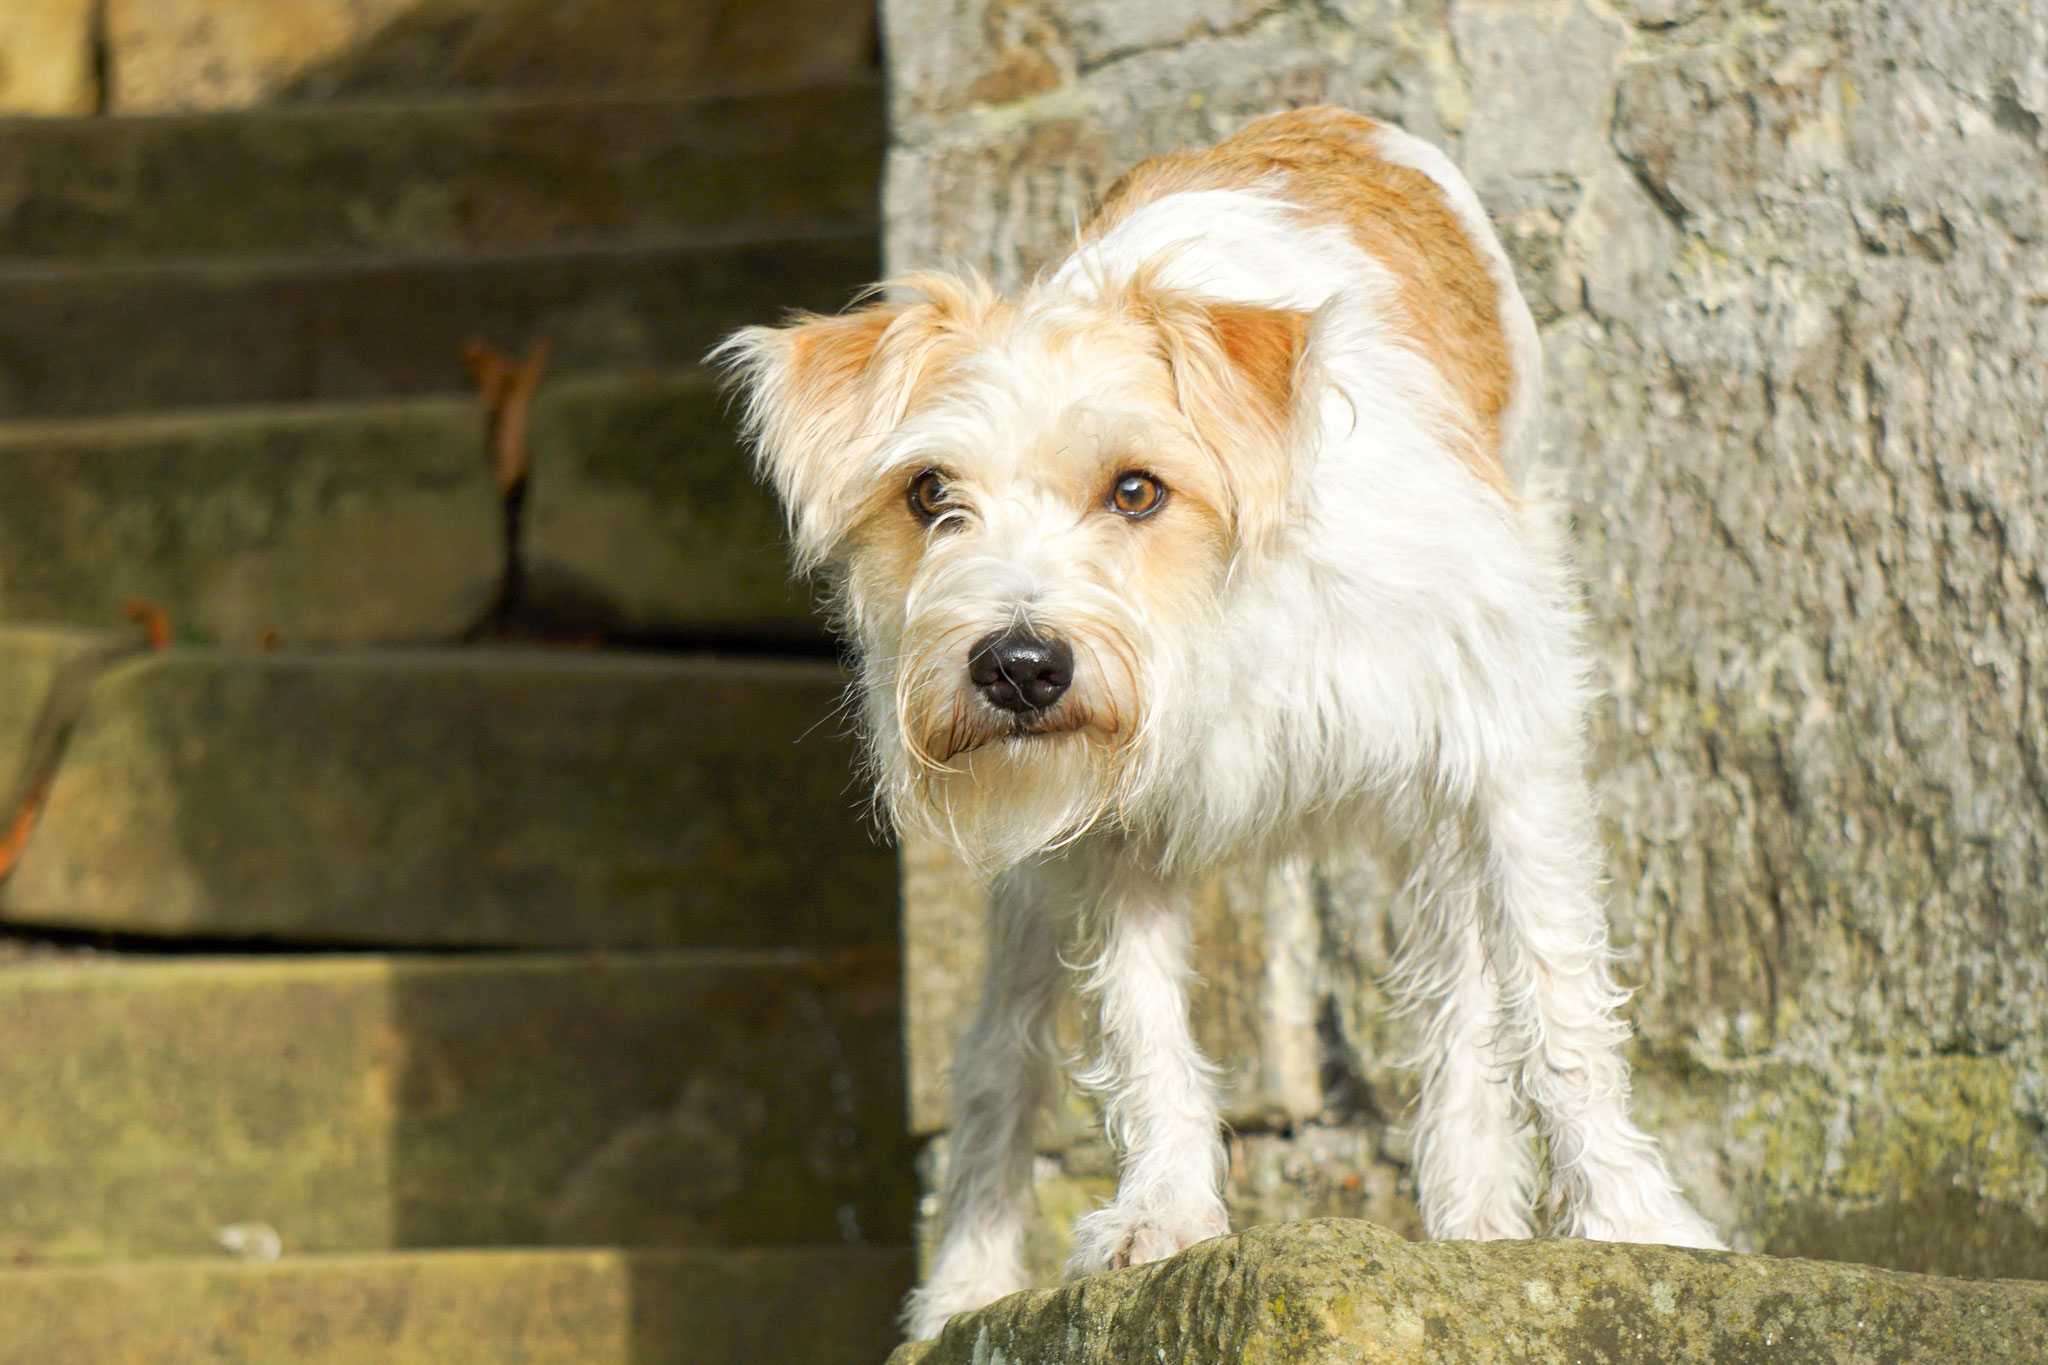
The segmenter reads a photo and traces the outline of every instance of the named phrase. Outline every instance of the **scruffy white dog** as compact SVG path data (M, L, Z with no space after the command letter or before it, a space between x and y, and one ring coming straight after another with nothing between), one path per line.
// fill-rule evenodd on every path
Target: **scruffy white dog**
M910 1334L930 1337L948 1316L1022 1287L1033 1119L1052 1082L1051 1022L1071 960L1099 1020L1102 1058L1082 1080L1099 1092L1123 1162L1115 1202L1079 1220L1070 1274L1158 1259L1227 1230L1213 1073L1189 1033L1186 888L1218 865L1372 841L1404 869L1415 923L1398 983L1430 1020L1415 1133L1417 1190L1429 1234L1445 1239L1528 1236L1534 1183L1524 1112L1544 1137L1563 1228L1591 1238L1718 1246L1627 1112L1628 1084L1582 754L1585 664L1572 577L1546 512L1516 490L1536 438L1540 343L1477 196L1443 155L1410 135L1324 107L1266 117L1211 151L1152 160L1123 178L1066 262L1011 300L975 279L926 274L900 283L900 300L740 333L723 350L741 377L762 466L788 507L799 560L827 571L861 666L859 689L879 794L895 822L946 839L994 881L988 980L958 1060L942 1234L929 1277L906 1306Z

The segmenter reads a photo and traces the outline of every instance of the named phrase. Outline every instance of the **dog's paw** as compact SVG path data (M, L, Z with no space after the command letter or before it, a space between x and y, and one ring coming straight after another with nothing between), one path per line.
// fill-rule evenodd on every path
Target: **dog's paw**
M1228 1222L1220 1207L1210 1206L1195 1210L1179 1211L1133 1208L1114 1203L1080 1218L1074 1226L1074 1248L1064 1272L1071 1279L1163 1259L1210 1238L1228 1233Z
M926 1341L936 1339L945 1323L956 1313L974 1306L963 1302L956 1304L929 1294L924 1286L912 1292L903 1305L900 1314L900 1322L908 1341Z
M1595 1240L1716 1250L1726 1250L1726 1244L1706 1221L1679 1198L1673 1195L1655 1210L1639 1210L1634 1217L1604 1216L1595 1210L1581 1209L1567 1229L1574 1235Z
M1021 1279L964 1279L948 1277L930 1280L914 1289L904 1302L900 1315L900 1321L908 1340L921 1341L935 1339L947 1321L956 1314L974 1310L1025 1287Z
M1599 1240L1726 1251L1726 1243L1702 1218L1693 1217L1662 1222L1627 1226L1597 1235Z
M991 1246L971 1238L962 1238L942 1246L929 1276L907 1296L899 1317L909 1340L927 1340L937 1337L944 1325L953 1315L977 1309L1029 1286L1030 1280L1012 1246Z

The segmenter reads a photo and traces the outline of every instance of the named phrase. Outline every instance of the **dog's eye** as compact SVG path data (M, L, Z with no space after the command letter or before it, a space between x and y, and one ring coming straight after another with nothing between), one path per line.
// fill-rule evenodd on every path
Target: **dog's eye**
M950 497L950 490L942 473L935 469L927 469L914 476L908 490L908 501L912 511L919 519L928 523L935 521L953 507Z
M1111 486L1109 502L1113 510L1131 519L1141 519L1157 511L1165 499L1167 489L1157 478L1146 472L1133 470L1119 474Z

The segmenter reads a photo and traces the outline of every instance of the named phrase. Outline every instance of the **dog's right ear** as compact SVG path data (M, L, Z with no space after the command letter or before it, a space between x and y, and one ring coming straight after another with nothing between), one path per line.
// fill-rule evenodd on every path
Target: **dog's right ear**
M866 506L860 485L869 472L868 456L905 420L922 390L943 370L948 341L957 341L999 306L997 294L979 277L926 274L892 282L891 292L913 296L906 301L877 302L838 316L802 315L786 326L743 328L714 351L712 360L726 369L743 393L745 431L755 446L758 467L784 502L799 567L810 570L829 558Z
M713 351L712 360L726 369L743 396L743 428L755 447L757 467L784 502L800 567L809 569L828 556L843 534L859 499L849 495L858 477L862 456L888 428L878 365L885 337L919 304L877 303L837 316L803 315L784 327L746 327Z

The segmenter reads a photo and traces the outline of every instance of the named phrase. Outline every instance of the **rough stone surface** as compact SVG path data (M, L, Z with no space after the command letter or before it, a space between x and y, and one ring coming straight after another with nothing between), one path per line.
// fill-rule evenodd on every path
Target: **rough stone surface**
M176 1365L202 1360L228 1365L439 1365L471 1360L542 1365L701 1365L729 1361L801 1361L809 1365L873 1365L894 1338L893 1309L908 1279L907 1256L893 1250L790 1249L745 1252L457 1251L403 1255L290 1257L273 1264L238 1264L217 1258L75 1269L14 1269L0 1272L0 1312L10 1327L0 1344L0 1365L47 1365L54 1361Z
M0 113L58 115L91 113L99 96L93 65L96 0L29 0L0 9Z
M732 328L798 307L837 310L876 272L874 234L828 223L815 232L786 224L772 237L732 228L682 239L587 245L556 250L311 261L226 258L163 264L0 263L0 416L88 415L167 407L407 395L469 389L460 351L472 337L516 349L543 335L553 342L549 373L558 377L604 369L693 364Z
M843 679L833 666L474 648L457 650L244 653L209 649L177 650L115 665L95 683L25 855L0 892L0 915L17 923L169 934L349 943L538 946L833 946L887 943L896 924L891 857L860 820L849 744L835 720Z
M0 629L0 803L1 819L11 818L29 792L46 782L57 764L63 735L81 710L96 672L121 654L141 648L140 632L87 630L69 627L12 625Z
M530 593L537 607L556 617L592 622L617 635L820 640L822 633L809 589L791 579L781 512L752 476L750 459L736 438L729 397L711 376L698 371L575 379L545 388L534 409L524 546Z
M304 66L344 50L362 34L374 31L409 9L415 0L286 0L282 3L251 3L246 0L105 0L103 22L108 68L108 108L125 113L153 113L248 104L261 99Z
M178 639L199 644L452 642L481 619L498 589L503 567L502 510L484 458L485 425L475 400L449 397L213 409L137 417L48 419L0 425L0 618L105 626L134 597L162 606ZM527 604L568 630L662 640L823 642L810 591L790 579L781 516L736 442L727 398L710 376L692 369L574 377L543 385L531 409L529 477L522 534Z
M1274 107L1329 99L1402 124L1456 157L1496 218L1545 332L1550 420L1542 481L1560 496L1575 528L1604 699L1594 717L1615 930L1637 990L1639 1105L1688 1185L1737 1245L1867 1257L1911 1268L2039 1273L2048 1259L2048 933L2048 727L2041 718L2048 629L2041 518L2048 486L2048 10L2035 0L1954 9L1854 0L1781 7L1722 0L1230 4L1204 0L1140 7L1030 0L887 0L883 16L896 76L885 251L892 271L964 259L1013 284L1059 252L1091 196L1142 155L1217 138ZM1300 1010L1324 1022L1330 1116L1398 1120L1407 1090L1389 1061L1408 1045L1374 986L1398 933L1368 868L1310 872L1319 937ZM946 1029L923 1004L919 962L963 953L912 940L913 1095L931 1095ZM1272 1047L1262 1023L1230 1044L1231 1075ZM1300 915L1291 895L1240 900L1245 917ZM912 925L959 924L959 901L909 909Z
M483 421L473 400L421 399L370 405L313 404L158 416L54 420L0 425L0 618L115 625L124 601L140 598L162 607L179 638L255 645L266 633L286 642L365 643L453 640L485 613L502 573L502 510L483 455Z
M110 105L121 113L240 107L263 100L517 90L766 88L871 74L876 63L873 10L832 0L400 0L105 0Z
M1202 1244L1169 1261L1096 1277L1056 1290L1027 1291L952 1320L935 1343L906 1345L890 1356L891 1365L968 1365L997 1359L1066 1365L1154 1360L1255 1365L1493 1365L1728 1365L1733 1362L1816 1365L1908 1360L2032 1362L2048 1354L2048 1285L1962 1282L1823 1263L1573 1241L1411 1244L1365 1222L1327 1221L1264 1227Z
M896 1044L897 978L890 956L755 953L618 957L345 957L238 960L29 962L0 966L0 1029L23 1045L0 1054L0 1258L12 1264L217 1254L220 1228L261 1223L292 1253L521 1244L684 1246L908 1242L913 1191Z
M872 229L883 136L881 85L861 82L754 97L536 97L523 100L286 106L237 114L147 118L23 119L0 121L0 255L69 260L109 260L232 254L441 252L532 249L592 240L665 235L738 224L769 234L777 223L837 221L850 228Z

